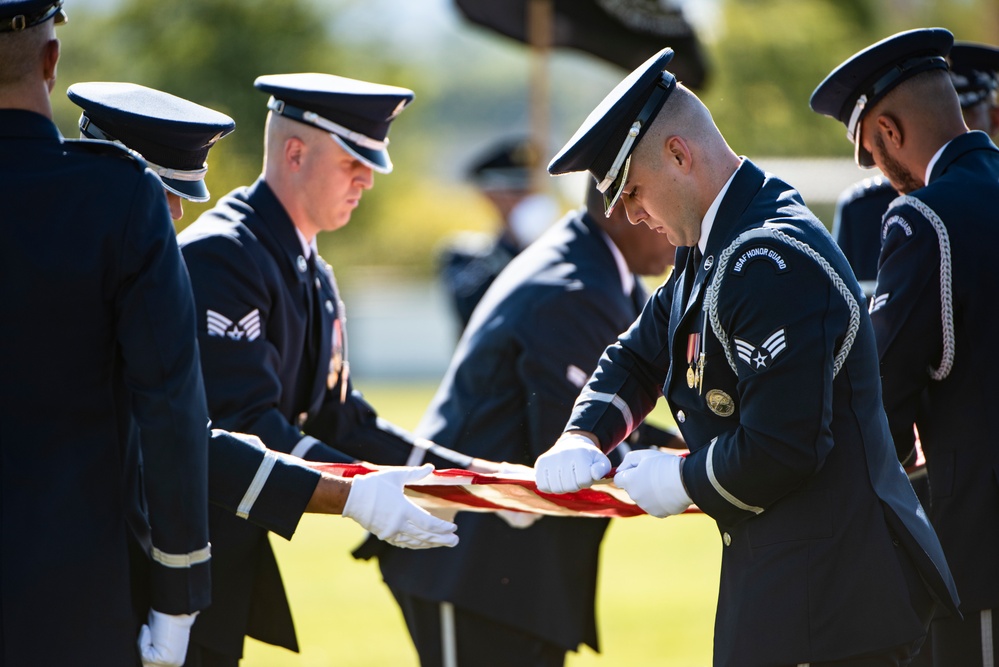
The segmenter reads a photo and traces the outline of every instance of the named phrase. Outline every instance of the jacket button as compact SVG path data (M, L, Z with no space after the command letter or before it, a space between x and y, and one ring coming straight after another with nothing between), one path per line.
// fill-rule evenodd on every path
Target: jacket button
M328 313L332 314L334 310L334 306L330 300L325 301L325 307Z
M731 536L728 532L724 532L722 538L723 538L723 542L726 547L731 545L732 540Z
M304 425L308 419L308 412L301 412L297 418L297 423L300 428L304 426Z
M676 415L676 418L679 423L684 423L685 421L685 414L683 410L679 410Z
M306 259L301 254L297 258L297 265L299 272L305 273L308 267Z

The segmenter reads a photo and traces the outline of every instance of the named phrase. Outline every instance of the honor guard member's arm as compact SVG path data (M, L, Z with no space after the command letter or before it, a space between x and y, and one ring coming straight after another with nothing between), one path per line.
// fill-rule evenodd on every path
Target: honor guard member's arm
M716 304L718 331L709 322L706 337L721 335L728 353L720 354L713 340L707 358L708 366L736 366L739 391L735 397L737 426L690 454L683 463L682 476L686 492L701 509L718 520L730 523L760 513L820 469L833 444L830 433L832 385L844 339L860 319L857 295L850 295L843 281L834 279L807 250L797 248L796 230L775 228L793 241L795 247L774 236L750 239L732 248L731 263L717 268L725 271ZM668 313L670 284L661 289L634 326L606 352L598 370L580 398L566 428L594 433L606 451L627 433L627 424L645 409L647 399L663 375L655 370L666 368Z
M404 484L422 479L430 472L430 468L401 468L360 476L347 480L304 466L298 458L268 449L254 436L215 430L212 434L210 454L210 498L212 502L259 526L290 540L302 513L340 514L354 520L367 530L394 545L409 548L426 548L440 546L454 546L457 542L454 523L437 519L404 497Z
M133 395L134 416L139 429L143 462L143 478L151 530L151 608L166 614L187 614L206 607L210 600L207 512L208 418L194 329L196 320L189 279L183 264L159 179L147 169L131 191L124 194L131 199L130 221L125 229L125 249L116 270L120 288L116 296L117 328L126 382ZM145 163L114 145L67 141L82 150L113 152L134 163L138 171Z
M876 292L871 300L870 311L878 345L881 368L883 399L898 457L904 463L914 456L915 441L913 428L920 405L920 396L936 374L945 377L953 357L954 336L949 247L946 230L940 222L938 228L910 204L893 206L885 216L883 227L884 240ZM935 217L923 203L913 199L916 206ZM942 301L942 288L946 290L946 309Z

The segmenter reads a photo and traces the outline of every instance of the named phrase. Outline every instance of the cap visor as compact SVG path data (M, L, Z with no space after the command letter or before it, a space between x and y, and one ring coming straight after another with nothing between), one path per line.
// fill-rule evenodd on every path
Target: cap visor
M165 189L185 199L196 202L205 202L210 200L210 194L203 180L193 181L183 181L174 179L159 177Z
M364 148L334 133L329 133L332 139L346 151L367 166L376 172L384 174L392 173L393 165L386 150L376 150Z

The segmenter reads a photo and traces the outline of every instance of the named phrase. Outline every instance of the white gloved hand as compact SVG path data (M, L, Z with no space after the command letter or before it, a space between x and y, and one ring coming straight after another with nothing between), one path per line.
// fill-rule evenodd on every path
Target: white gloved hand
M548 493L571 493L590 486L609 472L611 468L610 461L590 438L577 433L568 433L562 435L550 449L540 456L535 464L535 480L538 490Z
M198 612L192 614L170 615L150 609L148 614L147 623L141 627L138 642L143 667L180 667L185 662L191 629Z
M684 512L693 502L687 493L682 482L681 473L683 458L667 452L655 449L644 449L630 451L624 458L614 477L615 484L626 491L636 504L649 514L660 518Z
M457 545L456 524L438 519L406 498L402 491L406 484L423 479L434 470L432 463L418 467L401 467L383 470L353 477L351 488L341 515L352 519L374 535L394 546L417 549L445 546L451 547Z

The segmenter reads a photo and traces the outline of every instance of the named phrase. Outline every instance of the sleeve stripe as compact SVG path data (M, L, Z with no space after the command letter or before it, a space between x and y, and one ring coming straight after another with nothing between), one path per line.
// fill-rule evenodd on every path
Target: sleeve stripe
M710 482L719 495L720 495L727 501L738 508L758 515L763 513L764 509L759 507L749 505L741 501L729 492L721 485L714 472L713 465L713 451L718 439L714 438L709 447L706 459L706 472Z
M577 405L584 401L597 401L610 403L620 411L624 420L627 433L631 433L634 429L634 423L633 414L630 408L626 402L616 394L610 394L601 392L597 392L587 387L580 394L576 402Z
M320 442L319 440L311 436L304 436L295 446L290 453L292 455L300 458L304 458L314 445Z
M153 546L151 552L153 561L170 568L181 569L187 568L210 561L211 555L211 545L209 544L203 548L186 554L171 554L164 552Z
M236 515L243 519L247 519L253 506L264 486L278 458L275 452L269 450L265 450L263 459L252 481L246 491L236 511Z
M425 459L427 450L434 444L424 439L417 438L414 441L405 465L408 466L418 466L422 464Z

